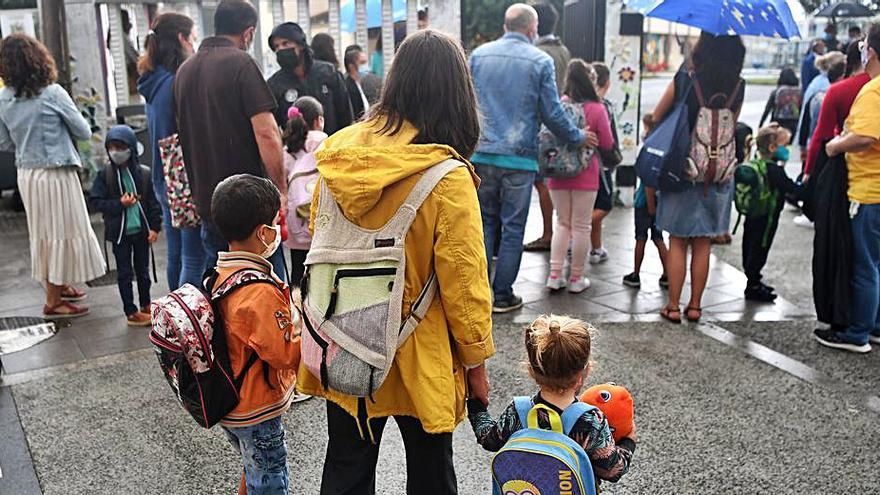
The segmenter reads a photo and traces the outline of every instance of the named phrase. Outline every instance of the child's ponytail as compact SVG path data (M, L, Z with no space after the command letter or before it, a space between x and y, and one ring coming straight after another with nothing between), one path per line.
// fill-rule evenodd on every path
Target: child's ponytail
M287 116L288 120L282 137L289 153L295 153L304 149L307 136L309 131L314 129L317 120L323 116L323 108L319 101L312 97L307 96L298 99L288 110Z
M525 334L525 342L529 360L529 371L538 384L555 391L561 391L569 388L575 384L579 376L589 363L591 348L591 340L592 326L582 321L562 316L544 316L540 317L527 328Z

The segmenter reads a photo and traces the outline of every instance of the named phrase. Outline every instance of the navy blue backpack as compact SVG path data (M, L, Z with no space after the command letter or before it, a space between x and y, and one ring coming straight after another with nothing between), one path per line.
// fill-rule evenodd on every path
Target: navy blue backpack
M685 165L690 150L691 138L691 131L689 122L688 99L692 85L692 81L689 77L687 88L675 104L673 108L646 138L635 163L635 169L636 173L646 186L661 190L674 191L683 189L688 183L684 176Z

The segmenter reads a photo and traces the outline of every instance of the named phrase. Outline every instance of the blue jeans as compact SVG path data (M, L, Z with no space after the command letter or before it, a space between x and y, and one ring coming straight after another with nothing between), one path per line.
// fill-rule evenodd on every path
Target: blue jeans
M196 227L179 229L172 226L170 211L165 194L157 194L163 214L163 227L166 238L167 250L166 260L167 264L166 272L170 292L187 283L197 287L201 286L205 265L205 253L202 243L200 227Z
M146 233L142 232L128 236L123 236L120 243L113 245L113 251L116 261L118 290L123 303L123 307L126 317L136 313L142 308L148 308L151 300L150 295L151 283L149 269L150 249ZM133 279L137 280L140 307L135 305L132 284Z
M201 229L201 238L203 243L205 254L205 260L204 269L210 269L216 266L218 258L218 253L229 249L228 243L219 232L213 222L207 219L203 219ZM283 251L283 246L280 246L269 259L275 273L281 280L287 282L287 276Z
M491 260L495 251L495 244L499 231L500 236L493 287L495 301L509 301L513 296L513 286L518 274L522 257L524 233L530 205L531 195L536 173L531 171L507 169L488 165L475 164L476 171L482 182L478 191L487 259Z
M285 434L280 416L252 426L244 427L222 427L233 448L241 457L243 463L247 493L251 495L287 495L289 491L289 474L287 462L287 451L285 443Z
M858 345L867 343L870 332L880 336L880 204L864 204L859 207L857 215L850 220L853 242L853 274L851 283L850 316L850 326L838 336L842 339Z

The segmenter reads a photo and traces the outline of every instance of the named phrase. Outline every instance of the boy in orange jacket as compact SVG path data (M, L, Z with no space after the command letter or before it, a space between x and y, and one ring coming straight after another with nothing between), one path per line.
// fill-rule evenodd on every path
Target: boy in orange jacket
M213 194L211 207L212 219L219 231L229 243L229 252L220 252L217 264L218 279L217 288L228 277L241 270L259 271L271 276L273 283L252 283L238 289L220 302L219 310L223 318L232 370L236 376L243 370L251 353L257 353L258 359L244 377L239 395L239 405L219 422L237 453L241 455L244 471L239 489L239 494L286 494L290 491L287 455L281 417L288 409L294 394L296 379L295 371L300 361L300 340L301 316L293 304L288 286L275 275L268 260L281 244L279 221L280 196L276 187L268 180L245 174L230 176L219 184Z

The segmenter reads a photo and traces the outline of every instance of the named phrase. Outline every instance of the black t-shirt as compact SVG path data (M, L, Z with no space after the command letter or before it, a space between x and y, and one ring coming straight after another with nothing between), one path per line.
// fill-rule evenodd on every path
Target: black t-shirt
M704 83L701 86L706 105L715 108L721 107L726 99L734 89L734 87L724 88L714 88ZM681 70L674 76L675 98L677 102L691 82L691 74L685 71ZM689 124L692 129L696 122L700 107L695 90L691 90L687 100L689 116ZM731 103L730 107L736 114L740 109L744 100L745 81L740 79L739 88ZM716 98L714 102L709 102L715 94L724 94L725 98ZM695 81L700 81L699 73L694 73L693 77Z
M325 122L324 131L329 135L351 124L353 120L353 114L346 85L342 76L331 63L315 60L310 68L305 81L301 80L290 71L279 70L269 78L268 84L277 103L277 107L274 114L279 126L283 128L287 122L287 110L299 97L306 96L314 97L322 104Z
M255 115L275 110L275 101L255 61L226 38L212 37L203 41L197 54L193 55L179 69L174 80L174 99L180 139L188 176L199 215L211 219L210 207L213 191L219 182L232 175L244 173L265 177L265 172L250 119Z

